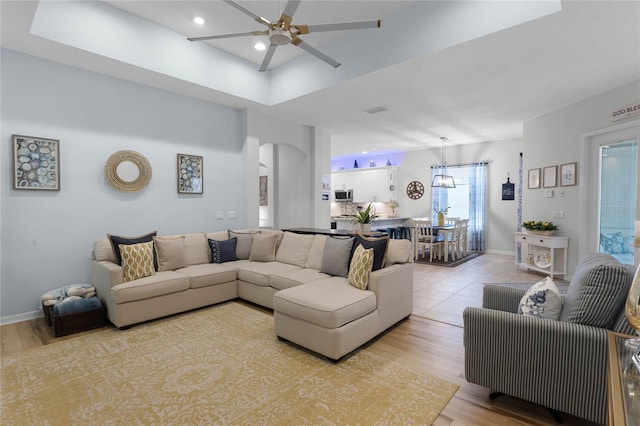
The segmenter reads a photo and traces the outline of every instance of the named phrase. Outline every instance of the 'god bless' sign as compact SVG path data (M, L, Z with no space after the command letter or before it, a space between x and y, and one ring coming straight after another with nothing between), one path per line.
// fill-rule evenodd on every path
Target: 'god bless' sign
M640 103L637 103L618 109L613 112L611 117L612 121L617 121L628 118L638 116L640 115Z

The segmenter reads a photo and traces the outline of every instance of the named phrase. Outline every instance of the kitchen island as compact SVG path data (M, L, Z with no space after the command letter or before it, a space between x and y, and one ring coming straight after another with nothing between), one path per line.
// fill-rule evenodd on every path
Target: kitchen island
M410 222L412 218L404 217L383 217L375 220L372 224L372 230L385 230L388 228L408 226L413 226ZM352 217L348 216L331 216L332 228L335 222L335 230L348 230L353 231L355 224Z
M356 231L352 230L323 229L321 228L287 228L282 230L286 232L291 232L301 234L317 234L335 236L351 236L355 235ZM360 234L370 236L380 236L385 235L385 233L376 231L366 232Z

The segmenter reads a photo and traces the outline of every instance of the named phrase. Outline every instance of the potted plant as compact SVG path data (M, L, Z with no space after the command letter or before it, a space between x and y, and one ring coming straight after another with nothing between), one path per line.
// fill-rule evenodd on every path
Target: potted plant
M450 208L450 206L445 207L447 208L441 209L439 208L437 203L436 203L433 208L434 212L437 214L437 226L444 226L444 217L448 212Z
M522 223L522 227L526 229L528 233L536 235L540 235L551 236L558 227L551 222L545 221L526 221Z
M365 209L359 210L356 214L352 214L351 217L353 217L353 221L360 225L360 230L364 232L369 232L371 229L371 223L376 219L381 216L375 212L371 203Z

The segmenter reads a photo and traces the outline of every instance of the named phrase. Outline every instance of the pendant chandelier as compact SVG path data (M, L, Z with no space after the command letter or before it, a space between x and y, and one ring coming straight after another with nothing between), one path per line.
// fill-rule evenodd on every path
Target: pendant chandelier
M434 176L431 187L448 188L454 188L456 187L454 179L452 175L447 175L446 156L446 141L449 140L445 137L441 137L442 144L441 155L441 170L442 174L438 174Z

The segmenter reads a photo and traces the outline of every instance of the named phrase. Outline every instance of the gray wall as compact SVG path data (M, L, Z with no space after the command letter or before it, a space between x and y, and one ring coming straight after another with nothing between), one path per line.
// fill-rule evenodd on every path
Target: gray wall
M43 60L6 50L1 50L1 144L2 183L0 191L1 231L0 314L2 318L38 310L40 294L67 284L89 282L90 256L93 241L112 233L126 235L141 234L155 229L163 234L247 227L246 177L243 169L244 117L240 111ZM13 190L11 134L18 134L59 139L61 149L61 190L56 192ZM104 166L108 156L119 150L134 150L144 155L152 165L153 175L149 187L138 193L123 193L112 188L104 179ZM176 187L176 156L179 152L204 156L204 195L178 195ZM237 219L226 219L227 211L236 211ZM225 220L216 220L216 211L224 211Z
M574 162L578 162L578 178L576 186L552 188L554 192L554 198L545 198L543 189L523 189L523 220L551 220L559 226L557 234L569 237L569 273L573 272L581 256L596 249L587 247L586 230L581 227L587 213L583 208L586 202L585 198L597 197L598 188L585 186L585 174L597 173L597 169L590 169L590 165L581 162L588 139L587 135L594 132L603 132L629 123L630 119L620 122L612 122L612 112L640 100L640 80L638 80L565 107L524 123L524 170L540 168ZM565 211L565 219L554 219L553 211ZM564 190L564 197L559 196L560 190Z

